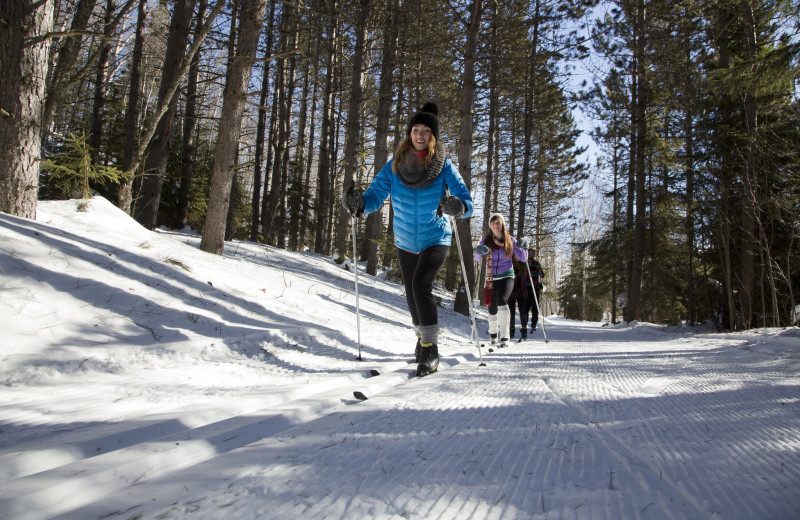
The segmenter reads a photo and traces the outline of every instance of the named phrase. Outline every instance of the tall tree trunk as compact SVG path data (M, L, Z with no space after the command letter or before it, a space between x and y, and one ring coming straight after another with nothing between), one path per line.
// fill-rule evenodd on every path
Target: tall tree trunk
M646 181L647 175L645 158L647 131L646 111L647 101L647 89L645 77L646 70L645 63L645 39L644 35L646 18L645 7L641 1L637 5L636 20L634 24L636 64L637 90L635 109L636 134L635 163L635 211L633 249L631 269L630 286L626 311L626 321L632 321L638 318L640 311L639 307L640 301L643 262L646 244Z
M301 92L299 114L297 128L298 137L292 167L292 173L293 177L290 210L291 217L288 226L291 231L289 249L295 251L301 250L305 214L308 210L307 198L305 194L307 189L307 185L304 173L305 169L305 160L307 152L306 143L306 138L308 111L308 99L310 87L310 60L304 60L302 73L303 81L303 87Z
M197 126L197 88L199 73L199 52L192 59L187 80L185 111L183 125L181 153L181 177L178 195L177 220L176 224L179 229L183 229L188 223L188 210L191 194L192 183L194 175L195 153L195 137ZM203 21L207 4L207 0L199 0L195 29L196 39Z
M756 162L757 158L758 120L758 96L749 90L745 93L743 113L745 119L744 125L747 141L741 181L743 193L741 214L742 230L742 246L739 250L740 258L740 295L742 319L744 328L751 328L754 323L753 313L755 290L755 255L759 248L756 228L758 219L759 195ZM758 30L751 2L741 1L741 11L746 45L745 50L753 74L757 74L756 66L759 43L757 38ZM766 309L762 309L762 316Z
M273 172L274 166L276 160L276 150L279 130L278 126L279 94L280 84L279 80L280 68L280 61L276 65L276 69L271 108L269 120L269 129L267 137L267 151L265 165L265 176L264 183L265 191L262 199L261 214L261 225L264 243L274 243L269 233L273 214L270 210L271 199L270 194L274 192L277 187L276 183L278 182ZM269 185L269 191L265 190Z
M130 214L132 203L132 192L133 170L137 169L134 164L140 118L141 70L143 51L147 0L140 0L139 2L134 45L131 60L128 100L125 119L125 127L126 131L123 155L123 171L127 173L118 190L118 205L126 214Z
M386 20L384 29L383 50L381 61L381 72L378 101L376 112L375 157L374 170L376 174L388 162L389 150L388 142L389 134L389 122L393 98L392 94L394 83L394 71L396 64L399 12L399 0L386 0ZM367 274L376 275L379 261L378 246L381 236L383 210L372 212L367 218L366 226L367 258Z
M243 113L246 101L247 88L255 56L267 0L241 0L241 18L236 56L227 75L217 143L211 174L210 194L206 221L200 246L201 250L216 254L222 254L224 247L225 220L233 174L232 168L237 152Z
M687 298L686 302L687 314L687 319L690 325L694 324L697 318L696 313L694 268L695 261L694 257L695 245L695 222L694 218L695 206L694 186L695 182L694 167L694 134L693 111L687 104L685 108L684 121L684 133L686 170L685 174L686 180L686 222L685 222L687 249ZM692 92L691 84L688 91Z
M38 193L42 124L41 117L45 94L45 78L47 70L49 44L45 36L53 27L54 4L52 0L39 1L27 0L6 0L3 9L3 21L0 25L0 68L4 76L0 84L0 211L29 219L35 219Z
M333 116L333 70L336 65L335 47L338 37L337 26L335 16L330 16L326 40L327 44L325 60L327 72L322 94L323 102L322 110L323 114L320 139L321 143L318 170L316 214L316 234L314 246L314 252L325 255L329 254L329 236L326 231L329 220L329 214L331 207L331 192L333 188L333 177L330 154L332 137L334 131ZM337 9L337 0L332 0L330 11L332 15Z
M104 34L105 38L100 42L101 50L99 57L96 64L96 75L89 144L93 151L93 162L97 162L99 157L103 127L103 123L105 107L106 69L110 52L110 40L112 36L112 18L114 7L114 0L107 0L105 12L104 25Z
M287 219L288 207L288 194L290 179L290 146L292 125L290 123L293 111L295 87L296 59L293 55L289 60L289 66L287 75L283 107L284 114L283 118L283 133L282 138L283 146L281 170L282 174L280 200L278 211L278 247L286 248L288 233ZM297 17L292 15L291 32L289 47L293 48L297 40Z
M140 191L134 205L134 218L147 229L156 228L163 184L169 155L177 108L178 90L170 91L169 87L179 78L184 59L187 41L190 30L190 24L194 9L195 0L178 0L175 5L171 21L163 65L158 97L158 104L167 102L169 107L165 114L157 120L156 132L149 145L147 157L145 161Z
M351 183L356 179L358 170L358 154L360 142L360 116L363 94L362 77L365 49L365 39L368 19L370 12L370 0L359 0L355 26L354 30L356 39L352 61L350 95L345 133L344 160L344 176L343 183L344 189L348 189ZM346 252L348 232L351 228L351 217L347 211L340 208L335 240L335 247L342 252Z
M488 131L486 179L485 178L484 196L483 219L481 224L483 233L487 233L489 229L489 222L491 206L493 181L494 174L493 169L492 154L494 147L495 121L495 117L497 109L497 79L496 60L492 59L489 64L489 126ZM491 35L489 43L492 54L495 49L496 38L497 34L497 4L493 2L491 10L492 18L490 31ZM515 197L514 181L512 178L509 194L510 199ZM513 215L509 215L510 224L513 228Z
M260 213L262 189L262 165L264 158L264 150L266 131L266 117L267 111L266 104L268 96L270 80L269 75L271 60L266 59L263 66L261 86L258 109L258 115L255 146L253 182L252 211L250 235L250 241L258 242L258 235L260 220ZM272 51L276 2L272 0L270 3L268 20L266 29L267 39L265 55L271 57Z
M52 122L55 111L60 104L67 90L66 86L69 82L70 75L74 73L80 50L82 35L86 30L90 18L97 0L78 0L73 17L70 29L70 35L66 37L59 50L51 82L47 89L47 95L42 116L42 127L46 132Z
M286 100L285 61L281 59L276 62L275 91L274 95L277 100L276 108L278 112L277 125L271 139L272 143L273 156L270 191L264 218L265 225L263 230L266 242L272 245L277 245L277 235L275 234L277 213L282 192L282 161L283 151L287 145L285 141L287 131ZM282 41L281 49L285 48L285 41ZM284 20L286 15L284 11Z
M615 129L614 134L613 155L612 159L613 171L613 193L612 216L612 246L613 264L611 284L611 325L616 324L617 312L617 280L619 264L618 233L619 195L618 180L620 176L619 153L619 130Z
M534 12L532 21L533 33L531 39L530 65L526 70L527 77L525 93L524 128L524 146L522 175L520 181L519 194L518 223L522 226L525 221L529 180L531 174L533 130L533 116L536 100L536 93L533 85L537 76L538 63L540 18L540 0L535 0Z
M309 199L311 198L311 183L312 167L315 159L314 152L316 149L316 142L315 138L317 105L319 82L314 81L314 87L312 93L312 101L310 110L311 118L309 127L308 148L308 156L306 157L304 179L302 184L304 188L304 192L302 196L303 202L303 212L301 218L301 228L298 242L301 248L305 246L307 233L310 227L310 221L311 204ZM314 70L314 77L318 72L318 67L315 63ZM319 39L317 42L317 49L319 49Z
M404 129L400 123L401 118L405 101L404 92L405 64L405 60L399 60L397 68L397 97L395 103L396 106L394 120L395 120L393 142L390 148L396 148L402 140ZM396 249L392 247L388 247L384 252L383 261L386 266L397 264L396 259ZM392 205L390 201L387 222L387 227L386 234L391 237L394 235L393 226L394 213ZM402 40L398 39L398 55L402 55L404 50L402 46Z
M234 173L232 179L230 188L228 209L226 217L224 240L229 241L233 239L235 232L235 216L236 202L238 198L239 188L239 175L236 173L238 164L238 145L234 159L233 168Z
M466 30L466 45L464 55L464 71L462 85L461 120L458 155L459 165L459 171L467 187L471 189L472 179L471 163L472 155L473 114L476 81L475 72L477 57L478 38L483 10L483 0L473 0L470 9L470 20ZM470 227L470 219L456 219L456 228L452 233L458 233L462 251L462 260L466 272L462 273L463 283L470 287L474 286L475 274L472 260L473 251ZM466 298L466 292L462 288L457 292L454 304L454 310L465 315L469 315L471 302Z
M226 216L224 239L226 241L232 240L235 230L235 214L236 204L238 197L238 164L239 144L237 139L233 162L233 175L230 188L228 208ZM231 30L230 32L227 45L228 52L227 71L230 71L236 56L238 30L240 29L238 21L240 2L242 0L234 0L232 3L232 10L230 28L237 28L237 31Z

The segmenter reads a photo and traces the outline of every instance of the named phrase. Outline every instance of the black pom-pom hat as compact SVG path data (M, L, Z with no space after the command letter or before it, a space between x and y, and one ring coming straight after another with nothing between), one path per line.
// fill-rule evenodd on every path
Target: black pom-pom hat
M439 136L438 105L433 102L427 102L411 119L407 128L407 135L409 135L413 126L417 124L422 124L429 127L434 137L438 140Z

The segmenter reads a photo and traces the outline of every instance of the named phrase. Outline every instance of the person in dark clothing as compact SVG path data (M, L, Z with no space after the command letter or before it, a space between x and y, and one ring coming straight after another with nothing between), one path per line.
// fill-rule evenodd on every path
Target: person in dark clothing
M523 340L527 338L527 322L530 303L528 298L529 294L526 290L525 280L527 277L527 273L524 262L519 261L516 257L513 260L514 274L515 272L512 291L508 299L508 303L510 314L510 338L515 338L516 322L516 311L519 310L520 326L520 335Z
M412 117L408 125L406 138L398 147L390 161L382 167L363 194L351 187L343 196L343 205L354 217L380 210L386 198L390 196L394 212L393 226L398 257L404 282L408 307L418 338L415 350L418 377L437 371L438 365L438 314L433 292L433 282L446 259L451 243L452 231L449 218L469 218L474 208L471 196L462 177L447 156L446 148L439 138L438 105L429 101Z
M529 296L527 303L531 311L531 331L535 331L538 325L539 313L539 309L537 309L537 300L540 307L542 304L541 296L543 287L542 281L545 275L545 273L537 259L535 259L535 251L532 249L528 249L528 267L530 270L530 277L525 275L526 288ZM535 290L536 300L534 300L531 290ZM527 320L527 312L526 314L526 322ZM533 282L533 287L530 283Z

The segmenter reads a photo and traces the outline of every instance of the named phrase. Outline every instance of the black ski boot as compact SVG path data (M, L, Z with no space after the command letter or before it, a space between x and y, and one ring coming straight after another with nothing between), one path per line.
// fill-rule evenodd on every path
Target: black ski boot
M522 329L521 330L521 336L520 341L523 341L527 339L528 328L524 328Z
M418 335L418 337L415 348L415 363L419 364L421 360L421 341L419 337Z
M426 344L420 343L420 349L421 353L420 357L420 361L417 367L416 375L419 377L425 376L437 371L439 362L438 347L436 343Z

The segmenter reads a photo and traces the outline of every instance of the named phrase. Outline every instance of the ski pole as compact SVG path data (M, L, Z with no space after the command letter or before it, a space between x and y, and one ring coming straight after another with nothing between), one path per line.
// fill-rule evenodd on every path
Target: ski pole
M358 348L359 352L357 360L362 360L361 351L360 324L359 294L358 283L358 275L357 252L356 239L357 223L357 219L356 215L352 215L353 252L353 262L355 277L355 292L356 308L357 326Z
M545 319L541 311L536 293L536 287L533 281L532 276L528 262L526 260L525 264L529 279L531 283L534 300L536 304L537 311L541 319L542 330L545 342L548 343L549 341L546 335L545 323Z
M476 342L476 346L479 352L480 362L479 366L486 366L482 359L482 355L475 317L475 311L469 287L461 245L455 217L449 215L452 231L456 238L456 242L462 271L462 276L465 289L467 293L467 297L470 303L470 315L472 327L472 333L471 337L474 335ZM446 195L450 196L449 186L445 185Z

